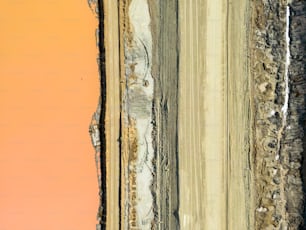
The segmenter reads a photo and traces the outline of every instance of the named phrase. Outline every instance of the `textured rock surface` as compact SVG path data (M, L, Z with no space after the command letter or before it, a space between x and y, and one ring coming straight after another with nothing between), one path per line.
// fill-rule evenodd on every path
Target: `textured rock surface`
M302 2L288 4L284 1L253 1L253 28L251 54L251 66L253 77L254 111L254 129L255 169L256 211L255 215L256 229L297 229L302 225L303 196L301 178L301 162L303 150L303 129L305 82L303 68L302 69L303 55L301 44L303 29L298 24L297 11L301 13L302 7ZM288 32L290 40L285 37ZM290 63L285 59L289 57Z

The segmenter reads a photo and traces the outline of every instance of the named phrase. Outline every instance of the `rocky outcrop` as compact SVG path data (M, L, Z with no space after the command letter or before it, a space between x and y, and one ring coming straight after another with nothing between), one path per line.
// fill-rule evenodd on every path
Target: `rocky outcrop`
M302 215L304 196L302 189L301 164L303 164L302 170L305 170L305 162L301 159L305 159L306 149L306 145L305 132L306 128L305 123L305 115L306 78L306 45L305 41L306 37L306 1L293 0L290 5L291 16L290 19L290 44L291 62L289 67L290 89L289 106L288 125L290 128L285 136L284 145L288 154L286 158L284 158L284 163L288 171L286 179L287 182L286 191L288 218L289 223L294 226L302 226L303 220ZM303 172L304 192L305 190L305 171Z
M256 206L255 217L256 229L297 229L302 226L303 196L301 176L301 166L303 150L303 135L305 85L303 62L305 63L303 46L301 41L304 32L301 26L303 22L302 2L289 4L284 1L260 1L253 1L253 23L251 55L251 66L253 78L254 134L254 146L255 182Z

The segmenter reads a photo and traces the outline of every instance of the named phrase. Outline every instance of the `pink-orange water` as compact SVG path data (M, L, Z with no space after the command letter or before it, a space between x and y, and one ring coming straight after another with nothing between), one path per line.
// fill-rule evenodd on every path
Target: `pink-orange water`
M95 36L97 21L88 6L86 0L5 0L0 2L0 162L0 230L86 230L95 229L96 215L98 204L98 187L94 157L94 150L91 145L88 130L91 117L97 106L99 86L98 82L97 51Z

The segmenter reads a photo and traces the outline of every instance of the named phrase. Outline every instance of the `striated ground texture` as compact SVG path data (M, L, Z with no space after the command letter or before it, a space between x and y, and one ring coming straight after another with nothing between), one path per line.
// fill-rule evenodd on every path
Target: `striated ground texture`
M304 229L305 153L305 94L306 90L305 71L306 1L237 0L233 1L219 0L117 0L101 0L95 2L99 23L97 34L100 53L98 61L100 69L101 95L100 102L90 127L92 140L95 147L100 193L100 203L97 229L137 229L256 230L287 230Z

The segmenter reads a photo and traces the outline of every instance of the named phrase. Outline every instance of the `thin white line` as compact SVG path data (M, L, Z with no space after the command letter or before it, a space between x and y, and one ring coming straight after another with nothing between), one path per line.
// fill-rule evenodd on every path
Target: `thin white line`
M290 9L288 5L286 8L286 35L285 33L286 41L286 54L285 71L285 75L284 79L285 83L285 99L284 104L281 110L282 110L283 114L283 126L286 124L288 108L289 98L289 81L288 72L288 68L290 64L290 51L289 47L290 43L289 31Z
M286 11L286 30L285 34L286 50L285 72L284 80L285 82L285 99L283 107L281 108L283 115L282 126L280 130L279 129L278 140L278 149L276 157L279 157L281 150L281 141L283 137L283 132L286 126L287 121L287 117L289 98L289 85L288 68L290 64L290 56L289 43L290 45L289 29L290 9L288 5L287 4ZM285 190L284 186L286 177L284 174L284 169L281 164L280 166L281 176L282 183L280 183L281 197L284 202L281 212L284 219L281 220L280 225L280 226L283 225L285 230L286 229L288 228L288 221L286 215L287 214L286 207Z

